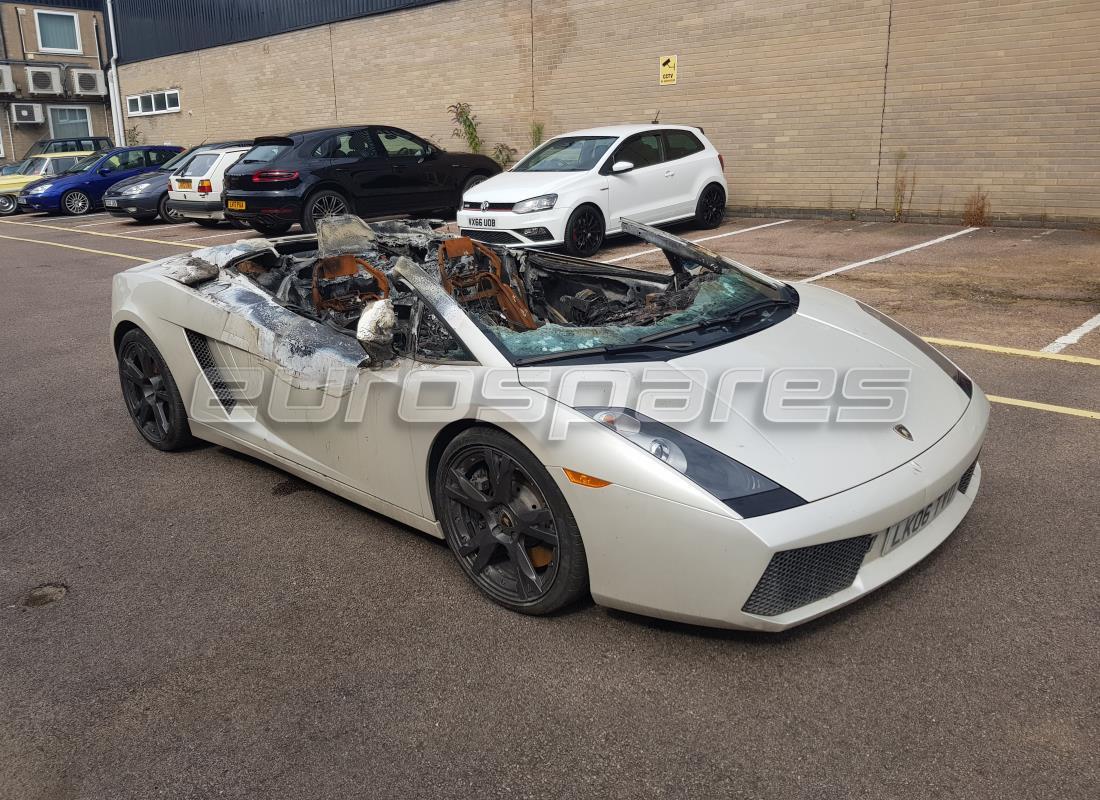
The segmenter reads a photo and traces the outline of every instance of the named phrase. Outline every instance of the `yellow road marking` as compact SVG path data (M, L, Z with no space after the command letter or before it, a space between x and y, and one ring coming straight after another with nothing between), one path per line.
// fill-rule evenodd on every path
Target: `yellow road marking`
M99 232L54 225L48 225L26 222L17 222L6 220L0 220L0 223L34 227L44 229L58 230L76 234L98 236L138 241L180 247L190 250L196 249L191 245L157 239Z
M73 245L12 236L0 235L0 239L10 240L33 243L75 250L94 254L111 256L120 258L142 262L146 262L156 259L151 259L82 247Z
M987 399L991 402L1074 416L1100 420L1100 412L1061 406L1019 399L988 395Z
M929 337L924 337L926 341L934 345L974 349L979 350L1004 354L1021 356L1100 366L1100 359L1056 353L1037 351L962 341Z

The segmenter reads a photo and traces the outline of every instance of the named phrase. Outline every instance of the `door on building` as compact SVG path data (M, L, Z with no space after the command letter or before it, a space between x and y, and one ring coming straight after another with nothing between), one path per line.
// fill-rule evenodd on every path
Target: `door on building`
M377 198L382 210L424 211L449 207L454 204L456 189L449 184L450 175L438 153L430 144L408 132L397 128L374 127L374 131L379 143L379 148L393 175L384 197Z
M90 110L86 107L66 106L50 106L49 110L49 123L51 138L75 138L91 136Z

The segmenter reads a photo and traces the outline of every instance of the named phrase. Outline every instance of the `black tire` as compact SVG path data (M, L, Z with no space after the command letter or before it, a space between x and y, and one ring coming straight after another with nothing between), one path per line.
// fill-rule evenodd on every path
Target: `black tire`
M703 188L698 199L695 214L695 223L697 227L704 229L711 229L719 227L724 221L726 200L725 192L719 184L712 183Z
M565 228L565 247L570 254L579 257L589 257L597 253L604 243L606 227L604 219L599 209L592 205L586 204L579 207L572 212Z
M0 195L0 217L14 215L20 213L20 209L15 195Z
M177 212L170 210L167 205L169 197L166 192L160 199L158 203L158 210L157 214L163 222L171 224L177 224L189 221L184 217Z
M464 572L484 595L508 609L530 615L548 615L576 601L588 591L588 571L583 543L575 520L562 493L543 465L513 437L493 428L477 427L465 430L446 446L433 477L433 502L447 542Z
M74 190L65 193L61 198L60 207L62 213L71 216L78 216L86 214L92 209L92 204L88 195L80 191Z
M219 227L221 220L213 219L192 218L191 221L205 228L214 228Z
M279 236L284 234L291 229L292 223L282 223L268 224L257 221L250 221L249 226L254 230L265 236Z
M124 402L133 422L145 440L155 448L165 451L179 450L192 445L194 440L189 427L185 406L175 381L163 358L149 337L141 330L135 328L126 333L119 344L117 359Z
M487 180L490 176L484 173L474 173L467 178L462 188L461 194L463 195L475 186Z
M350 205L344 196L338 192L332 190L322 189L311 195L304 204L301 222L301 226L304 232L315 233L317 220L329 216L338 216L352 213Z

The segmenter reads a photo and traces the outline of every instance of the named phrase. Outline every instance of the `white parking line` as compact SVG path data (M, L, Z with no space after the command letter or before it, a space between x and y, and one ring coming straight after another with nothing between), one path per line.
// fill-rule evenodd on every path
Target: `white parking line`
M105 212L95 212L78 216L62 217L53 216L48 214L36 214L33 219L48 219L55 223L71 223L71 227L80 227L79 223L85 222L87 219L107 216Z
M777 221L750 227L720 234L703 237L689 241L695 243L699 243L749 232L790 222L791 220L785 219ZM651 248L604 261L609 264L648 254L661 252L661 248Z
M965 229L921 243L904 248L882 255L836 268L801 280L802 283L810 283L820 279L841 273L863 266L879 262L952 239L972 232L979 229L974 227L970 227Z
M1093 330L1100 328L1100 314L1098 314L1068 333L1058 338L1050 344L1042 348L1042 352L1049 353L1059 353L1068 346L1078 343L1084 336Z
M94 227L130 221L113 217L109 220L70 226L74 228L79 228Z
M209 239L235 235L239 238L246 238L243 230L234 230L223 233L197 237L175 240L181 242L188 242L201 241ZM252 236L247 238L260 238L257 236Z

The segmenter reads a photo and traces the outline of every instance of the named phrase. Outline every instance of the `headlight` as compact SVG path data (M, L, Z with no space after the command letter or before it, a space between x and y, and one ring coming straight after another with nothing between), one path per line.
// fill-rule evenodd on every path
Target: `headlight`
M559 197L555 194L544 195L524 200L515 204L512 210L514 213L521 214L552 209Z
M900 335L916 347L934 362L961 388L968 397L973 397L973 384L971 379L949 359L921 338L888 316L869 306L857 301L861 309Z
M54 185L51 183L46 183L35 186L27 190L27 194L41 194L49 189Z
M148 182L144 182L122 189L121 194L126 195L136 195L141 193L148 189L152 184Z
M631 409L600 407L578 409L671 466L746 518L775 512L805 504L804 499L733 459L682 433Z

